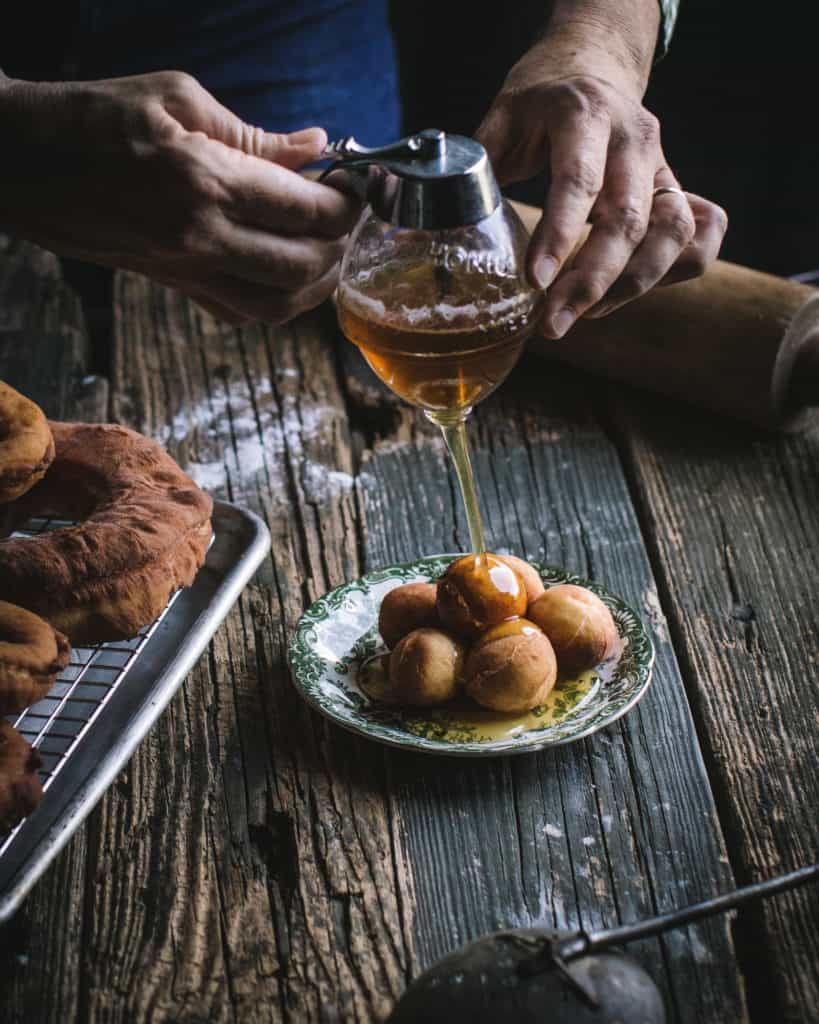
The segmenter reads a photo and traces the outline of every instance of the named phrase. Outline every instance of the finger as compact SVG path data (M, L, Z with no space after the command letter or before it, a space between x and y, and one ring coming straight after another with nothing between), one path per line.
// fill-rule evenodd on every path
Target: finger
M163 101L166 108L188 131L199 131L231 148L294 170L317 159L328 143L326 132L320 127L309 127L293 133L274 133L246 123L218 101L193 76L171 71L163 76Z
M192 286L184 285L179 287L202 304L204 300L235 316L245 318L240 322L261 321L273 324L281 324L318 305L332 293L338 282L338 268L333 268L318 280L303 288L289 292L273 289L227 275L213 277L199 285Z
M289 313L288 320L299 314L315 308L330 297L336 290L339 278L339 268L336 266L329 271L320 279L301 289L297 292L291 294L289 302Z
M242 326L254 322L254 318L237 312L211 298L206 294L197 289L187 288L181 290L199 306L217 320L235 326Z
M484 146L499 185L503 186L532 176L546 164L549 150L548 135L535 132L515 132L514 127L515 120L506 103L498 103L491 108L475 134L475 139Z
M332 240L304 237L276 236L267 231L234 223L224 218L221 228L217 230L215 254L209 261L210 267L227 275L282 290L292 290L305 287L339 264L344 254L347 238Z
M502 186L509 183L504 173L509 162L505 157L509 150L515 148L515 142L511 130L510 120L499 107L492 107L475 133L475 138L486 150L488 158L492 166L498 184Z
M550 181L543 217L535 228L527 253L527 277L537 288L545 289L550 284L576 245L603 183L610 129L608 118L596 111L587 111L583 116L576 114L562 121L551 134Z
M274 133L246 123L225 111L230 116L207 132L208 136L248 155L274 163L291 170L296 170L318 159L326 146L328 137L323 129L316 127L306 128L294 133Z
M695 194L686 193L694 218L696 227L694 237L682 251L674 264L663 278L659 281L659 285L664 286L701 276L717 258L728 226L728 216L721 207Z
M327 136L325 131L318 127L309 127L293 133L285 134L265 132L261 129L255 129L262 134L261 140L257 139L255 151L251 150L251 154L271 161L292 170L296 170L318 159L327 145Z
M562 337L578 317L602 299L620 275L644 237L648 228L656 163L656 153L627 141L610 151L605 184L592 215L593 226L587 239L573 259L571 267L556 281L547 294L543 320L544 332L555 338Z
M225 212L232 220L251 227L264 228L287 234L329 239L337 239L351 231L359 217L362 205L358 199L326 185L315 182L275 164L245 156L225 170L228 197L224 205Z
M693 212L685 195L675 192L654 196L646 235L619 277L609 289L601 301L586 312L585 317L594 318L603 316L645 293L662 279L694 237L696 228ZM665 169L655 177L655 187L680 188L670 171Z

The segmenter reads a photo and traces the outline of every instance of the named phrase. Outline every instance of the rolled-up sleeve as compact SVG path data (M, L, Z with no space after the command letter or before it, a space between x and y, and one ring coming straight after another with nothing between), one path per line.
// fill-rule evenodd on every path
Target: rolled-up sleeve
M661 21L655 56L655 62L665 56L669 48L679 10L679 0L659 0L661 12Z

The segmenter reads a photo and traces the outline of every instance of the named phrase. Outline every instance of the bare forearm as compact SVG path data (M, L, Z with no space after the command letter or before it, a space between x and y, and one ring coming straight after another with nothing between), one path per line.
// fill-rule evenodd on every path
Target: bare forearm
M17 175L21 169L28 171L41 152L54 146L55 139L72 134L73 124L66 123L71 111L70 93L71 83L25 81L9 78L0 69L0 136L5 142L4 158L0 167L0 180L4 181Z
M29 148L47 141L50 134L54 134L53 117L55 110L55 103L63 87L62 83L44 83L23 81L10 78L0 70L0 128L8 146L0 173L8 169L8 159L16 164ZM43 118L40 113L44 104L50 105L51 117Z
M359 216L359 204L331 187L304 180L296 171L317 158L326 144L326 132L312 128L282 136L244 124L188 75L170 71L96 82L40 83L10 80L0 72L0 138L5 146L0 167L0 227L64 255L139 271L181 289L218 317L237 324L257 320L281 322L325 299L334 289L345 238Z
M0 71L0 136L6 143L4 158L0 167L0 228L25 235L29 227L30 201L32 189L36 187L38 136L42 131L42 120L32 108L32 93L37 90L37 85L30 85L27 91L21 88L21 83L11 79ZM53 124L53 117L48 117L45 124Z
M67 83L43 83L10 79L0 72L0 137L6 144L3 161L0 165L0 227L30 239L56 251L68 252L71 247L61 235L65 218L55 218L50 198L69 187L72 179L88 171L88 162L94 158L86 146L85 152L77 145L83 137L82 111L83 103L81 88Z
M559 64L564 75L574 69L579 74L590 74L590 67L599 66L601 74L611 76L615 74L642 96L646 89L657 42L660 20L660 6L657 0L555 0L549 21L538 47L546 62Z

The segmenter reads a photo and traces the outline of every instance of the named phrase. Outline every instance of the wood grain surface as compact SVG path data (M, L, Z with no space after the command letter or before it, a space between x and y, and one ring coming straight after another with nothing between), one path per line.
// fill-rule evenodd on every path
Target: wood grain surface
M782 811L767 828L791 867L808 854L810 821L789 827L794 807L807 819L796 777L765 789L764 766L805 755L809 724L777 724L778 761L767 761L774 738L744 724L739 710L718 716L718 689L706 692L686 624L688 596L670 551L694 565L712 558L711 535L668 518L670 494L679 502L687 477L630 404L613 415L604 389L572 370L524 365L474 419L476 469L493 547L536 557L605 582L642 612L659 648L655 680L645 700L617 725L585 741L539 755L469 763L390 751L342 732L305 707L289 682L283 653L302 608L328 588L374 566L466 545L465 522L440 442L424 419L380 389L353 349L338 338L331 312L322 309L283 329L225 329L175 294L134 275L117 276L108 415L159 438L205 488L260 511L271 530L274 550L179 693L89 820L0 936L6 969L0 976L0 1019L12 1021L366 1021L382 1019L411 976L462 941L493 928L533 923L594 926L632 920L732 888L735 872L764 875L771 863L750 857L753 815L775 817L765 799L774 792ZM779 985L764 1005L803 1022L795 977L810 974L803 962L783 963L808 919L788 931L786 901L762 915L745 915L735 949L731 918L724 917L630 948L664 988L672 1022L762 1021L749 951L779 938L786 945L769 970ZM3 250L0 293L7 332L26 331L39 380L61 355L52 334L82 338L81 318L55 277L51 305L39 301L40 322L30 306L45 286L42 254ZM727 622L716 591L694 616L702 658L718 665ZM792 512L807 517L817 483L794 449L791 471ZM37 390L0 329L0 373ZM773 486L780 468L774 451L746 470L754 488ZM797 624L782 628L782 649L811 626L804 609ZM59 413L91 410L85 385ZM714 453L705 461L727 489L733 482ZM803 663L780 661L792 691ZM739 749L752 775L725 767ZM693 487L703 453L688 452Z
M819 523L814 513L819 487L819 428L795 437L772 437L744 431L682 405L671 411L658 402L628 395L617 403L616 430L634 481L641 516L659 578L663 581L662 598L694 711L738 883L757 881L816 861L819 848L819 763L817 759L817 709L819 705ZM747 969L749 992L759 1020L798 1022L819 1020L819 890L813 886L770 900L742 915L737 934Z

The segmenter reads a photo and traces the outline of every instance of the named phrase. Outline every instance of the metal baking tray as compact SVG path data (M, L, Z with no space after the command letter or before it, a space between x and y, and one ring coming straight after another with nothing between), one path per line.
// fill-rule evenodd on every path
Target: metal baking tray
M39 807L0 843L0 922L8 918L99 800L174 695L268 551L271 537L260 517L229 504L216 501L212 517L214 537L205 562L191 587L176 593L161 616L132 640L74 648L70 662L46 698L9 720L41 754L44 795ZM33 534L63 525L49 520L32 520L21 533Z

